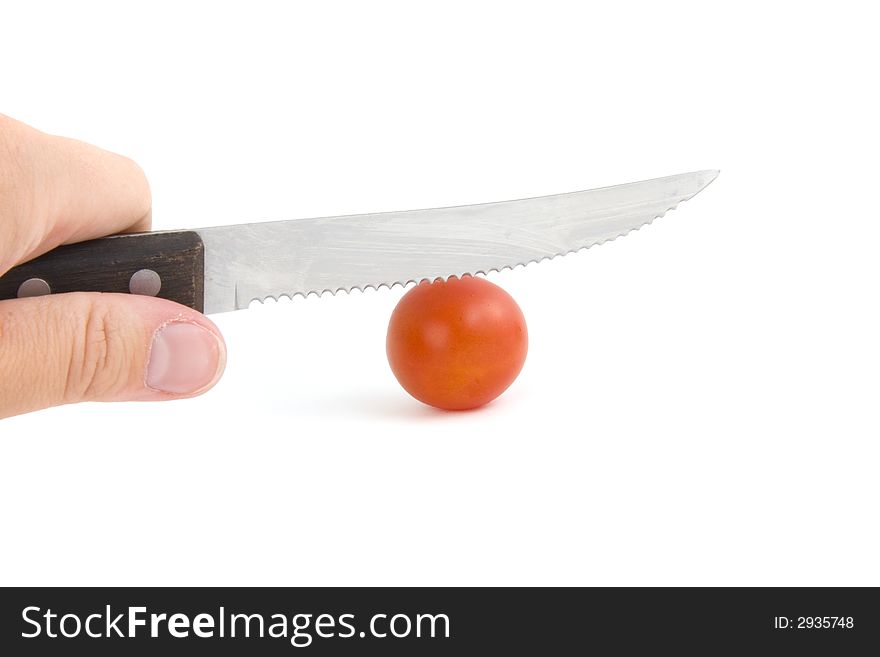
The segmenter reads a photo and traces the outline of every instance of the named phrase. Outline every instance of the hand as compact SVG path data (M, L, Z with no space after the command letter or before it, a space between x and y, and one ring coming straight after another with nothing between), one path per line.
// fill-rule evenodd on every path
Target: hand
M85 401L170 400L198 395L213 386L223 372L226 350L216 326L200 313L164 299L125 294L73 293L0 301L0 418L57 405ZM0 114L0 273L61 245L121 232L149 230L152 198L142 170L129 159L74 140L45 134Z

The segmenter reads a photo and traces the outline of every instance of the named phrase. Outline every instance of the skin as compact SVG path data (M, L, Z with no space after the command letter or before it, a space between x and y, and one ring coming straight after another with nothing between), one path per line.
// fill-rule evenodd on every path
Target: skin
M217 327L200 313L164 299L122 294L73 293L0 301L0 418L62 404L91 401L167 400L195 396L210 388L221 375L225 361L225 348ZM143 171L131 160L78 141L46 134L0 114L0 274L60 245L122 232L149 230L151 215L151 194ZM151 347L158 330L174 322L207 330L206 362L198 364L208 372L184 392L169 392L147 385L147 370ZM187 387L175 380L175 389Z
M521 371L526 357L528 338L524 317L516 302L502 289L484 279L466 276L432 283L424 281L406 294L393 312L388 328L386 348L390 367L403 388L419 401L446 410L467 410L487 404L506 390Z

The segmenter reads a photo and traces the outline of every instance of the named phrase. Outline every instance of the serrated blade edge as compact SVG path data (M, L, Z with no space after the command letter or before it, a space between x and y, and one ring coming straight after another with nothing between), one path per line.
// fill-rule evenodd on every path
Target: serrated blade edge
M491 272L552 258L616 239L653 221L703 189L717 176L718 171L708 170L585 191L525 199L455 207L259 223L201 229L197 230L205 243L205 312L213 313L245 308L254 300L382 287L447 277Z

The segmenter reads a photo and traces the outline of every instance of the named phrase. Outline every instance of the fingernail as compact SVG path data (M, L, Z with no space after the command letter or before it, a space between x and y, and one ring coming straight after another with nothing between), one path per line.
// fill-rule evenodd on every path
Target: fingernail
M153 337L146 374L146 385L152 389L175 394L194 393L211 384L219 374L225 352L220 340L215 334L198 324L182 321L176 321L164 325L157 330Z

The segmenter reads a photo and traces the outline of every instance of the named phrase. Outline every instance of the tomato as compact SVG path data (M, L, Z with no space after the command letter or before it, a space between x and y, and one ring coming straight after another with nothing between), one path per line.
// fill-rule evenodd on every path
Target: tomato
M448 410L462 410L476 408L493 400L508 388L522 369L526 357L528 340L525 319L518 305L504 290L482 278L465 276L436 282L424 281L409 291L401 300L393 312L389 323L386 345L388 360L394 374L404 389L415 398L429 405Z

